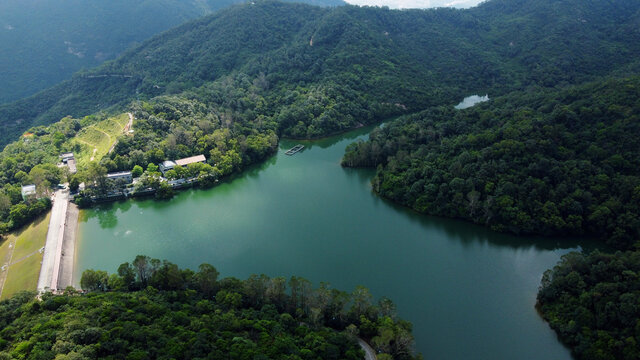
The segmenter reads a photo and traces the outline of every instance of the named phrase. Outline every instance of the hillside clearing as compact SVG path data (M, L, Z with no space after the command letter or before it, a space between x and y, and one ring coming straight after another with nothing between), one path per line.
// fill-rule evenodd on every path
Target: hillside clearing
M91 161L99 161L103 156L107 154L115 142L118 136L122 135L123 131L129 120L129 116L125 113L114 117L112 117L87 127L79 131L75 138L70 140L72 145L76 148L75 157L77 162L78 168L86 168Z

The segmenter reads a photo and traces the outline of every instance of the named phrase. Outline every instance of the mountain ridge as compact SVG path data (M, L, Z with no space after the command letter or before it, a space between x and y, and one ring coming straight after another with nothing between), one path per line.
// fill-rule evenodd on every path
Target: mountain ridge
M636 2L624 1L624 12L614 5L597 8L608 21L596 28L584 27L582 21L575 23L568 14L553 15L556 2L541 2L493 0L467 10L439 9L398 11L381 8L346 6L330 9L266 1L237 6L175 28L153 38L115 60L92 70L75 74L73 78L33 97L0 107L0 118L8 128L1 140L3 145L31 126L47 124L69 114L77 118L115 105L122 107L135 98L147 98L193 89L232 73L245 73L253 77L264 73L272 89L280 91L273 99L277 103L285 91L294 91L301 84L329 88L334 85L362 100L373 111L362 122L423 109L455 100L471 92L501 94L531 86L560 86L592 80L625 67L637 68L636 55L640 55L640 32L620 33L636 24L640 7ZM507 42L509 33L519 33L522 11L528 11L522 4L528 4L538 12L528 15L547 19L548 27L534 31L537 25L525 26L519 39ZM566 11L592 13L591 5L572 1L559 2ZM282 128L284 134L303 137L314 136L287 128ZM126 75L132 78L105 77L88 79L87 75ZM567 30L568 23L575 36L557 40ZM274 14L288 18L283 24ZM312 119L301 120L306 128Z

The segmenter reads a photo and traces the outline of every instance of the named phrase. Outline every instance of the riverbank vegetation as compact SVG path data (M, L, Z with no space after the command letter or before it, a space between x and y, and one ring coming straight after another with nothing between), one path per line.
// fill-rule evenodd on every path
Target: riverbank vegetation
M566 254L558 265L544 274L538 297L538 308L562 341L570 346L577 359L618 359L630 360L640 358L640 278L640 251L618 252L614 254L606 254L597 251L589 254L574 253Z
M627 251L610 254L569 254L551 271L545 273L538 297L540 313L579 359L637 359L640 336L638 331L640 291L637 275L640 268L640 252L636 249L640 236L640 149L635 134L640 133L640 80L637 76L624 79L610 79L560 90L539 89L525 93L514 93L465 110L440 107L402 118L373 131L368 141L349 145L342 165L377 167L372 188L381 195L425 213L460 218L487 225L496 230L525 234L595 236L610 246Z
M374 190L383 196L425 213L460 218L487 225L496 230L524 234L565 235L595 235L615 247L623 249L631 247L640 237L640 149L635 134L640 133L640 77L603 81L561 90L541 90L524 93L514 93L465 110L456 110L451 107L438 107L400 119L372 132L368 141L351 145L344 156L343 165L377 167L378 171L372 181Z
M106 358L131 358L186 359L229 356L240 359L272 358L293 359L362 359L364 355L357 343L357 336L366 339L380 352L380 359L413 359L413 341L410 324L396 317L394 304L384 297L376 305L366 287L357 287L351 294L331 288L324 283L314 290L309 281L295 276L287 280L283 277L271 278L264 275L253 275L245 280L230 278L219 279L217 269L205 263L195 271L180 268L170 262L139 256L131 263L121 264L116 275L90 269L84 272L81 283L89 292L83 295L69 289L65 295L44 294L40 302L28 293L22 293L0 303L0 357L37 359Z

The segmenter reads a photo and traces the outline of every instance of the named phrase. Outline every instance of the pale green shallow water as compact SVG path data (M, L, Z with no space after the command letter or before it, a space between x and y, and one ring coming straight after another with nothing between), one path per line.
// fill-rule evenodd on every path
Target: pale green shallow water
M358 137L365 138L369 129L361 129L345 135L304 143L308 148L292 157L282 153L297 142L283 141L278 155L232 180L209 190L183 191L168 203L149 200L116 203L81 212L77 258L76 280L84 269L91 268L115 272L118 265L141 254L163 259L194 269L202 262L212 263L225 276L244 278L253 273L264 273L270 276L302 276L315 282L327 281L337 288L350 291L359 284L369 287L375 296L389 296L397 305L399 314L413 323L417 349L428 359L571 359L569 354L534 309L536 292L543 272L554 265L564 253L577 246L575 242L517 237L496 233L464 222L420 215L378 198L370 190L371 170L342 169L339 164L344 148Z

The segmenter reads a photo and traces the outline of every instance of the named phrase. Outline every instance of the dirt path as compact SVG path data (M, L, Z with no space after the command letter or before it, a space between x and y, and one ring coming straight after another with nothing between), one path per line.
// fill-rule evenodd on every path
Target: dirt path
M90 161L94 161L95 154L97 151L97 147L96 147L92 144L83 140L81 140L77 138L74 139L77 141L83 143L90 147L93 147L93 153L91 159L90 157Z
M109 141L111 140L111 135L110 135L104 131L94 126L95 127L91 127L95 130L102 133L103 134L108 137Z
M15 249L16 241L15 239L6 241L11 241L8 246L9 246L9 250L4 260L0 265L0 298L3 291L4 286L10 266L12 263L13 254Z
M43 252L43 249L39 249L29 254L24 256L21 258L11 262L9 265L10 266L14 265L21 262L22 261L27 259L34 255L38 254Z
M129 117L129 120L127 124L123 129L123 134L127 134L130 129L131 129L134 117L133 118L133 114L129 112L130 113L127 113ZM108 152L109 155L114 149L118 142L118 140L116 139L110 148Z

